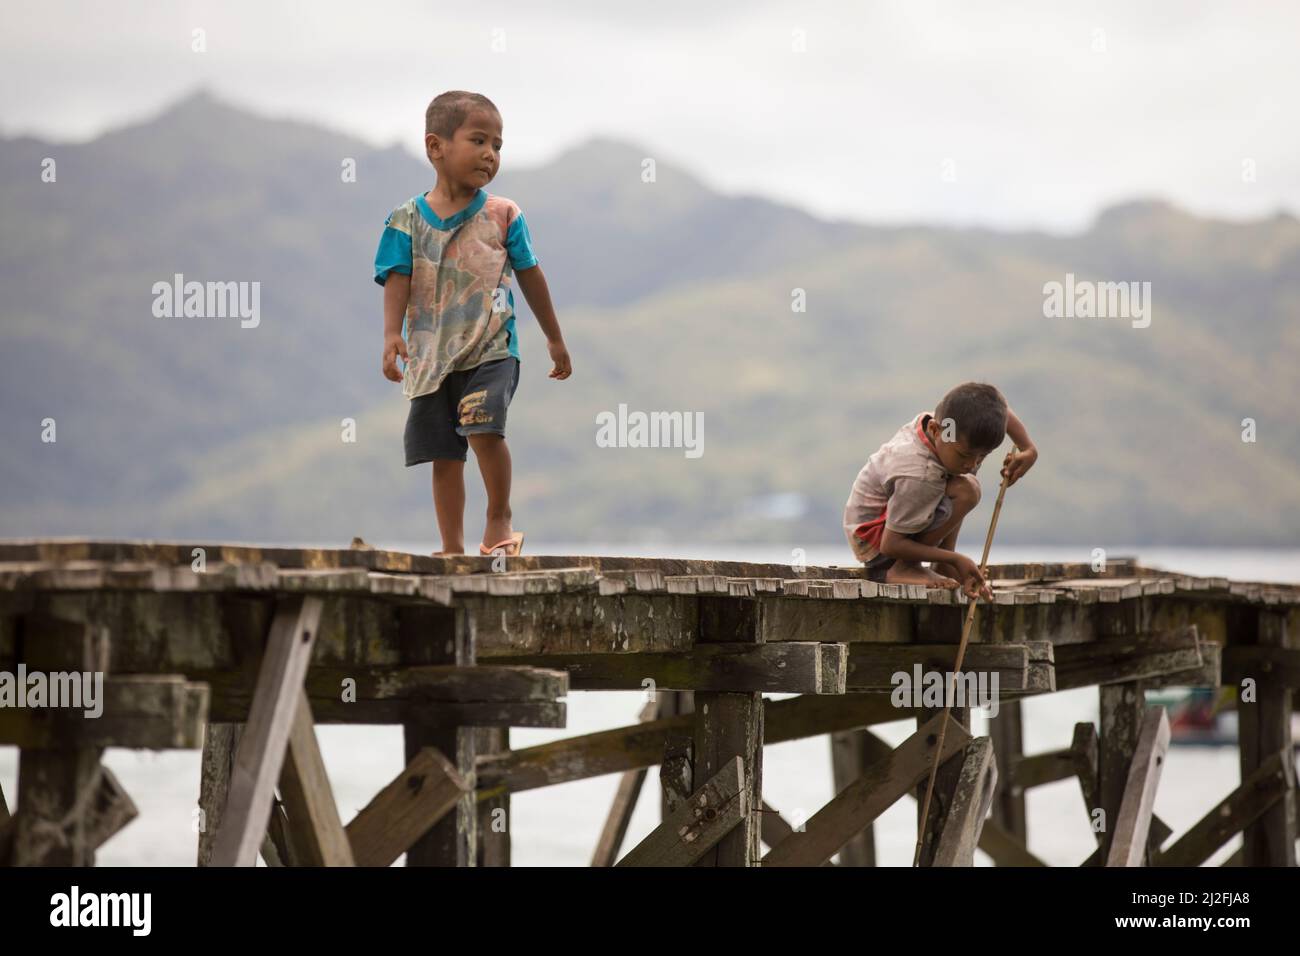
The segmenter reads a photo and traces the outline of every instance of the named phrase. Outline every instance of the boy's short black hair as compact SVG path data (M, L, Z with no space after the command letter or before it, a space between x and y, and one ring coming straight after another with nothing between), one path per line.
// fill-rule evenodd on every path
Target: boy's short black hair
M957 440L965 440L972 450L986 452L997 448L1005 438L1008 406L1000 391L991 384L968 382L952 388L943 398L932 415L941 424L950 418L955 422Z
M458 90L441 93L432 100L426 111L426 135L432 133L449 140L465 122L469 115L476 110L480 110L495 113L500 117L500 112L489 99L481 94Z

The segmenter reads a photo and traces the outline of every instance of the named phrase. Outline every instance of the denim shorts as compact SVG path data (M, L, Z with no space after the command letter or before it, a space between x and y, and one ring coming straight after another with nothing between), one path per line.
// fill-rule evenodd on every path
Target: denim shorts
M885 579L885 574L895 562L895 558L883 554L879 554L864 565L866 576L869 580L883 583ZM952 514L953 498L945 495L940 500L931 523L923 530L907 537L912 537L937 528L944 524Z
M435 460L467 460L468 434L504 434L507 408L518 385L520 361L512 356L467 369L454 371L447 376L436 391L411 400L404 436L405 461L407 467Z

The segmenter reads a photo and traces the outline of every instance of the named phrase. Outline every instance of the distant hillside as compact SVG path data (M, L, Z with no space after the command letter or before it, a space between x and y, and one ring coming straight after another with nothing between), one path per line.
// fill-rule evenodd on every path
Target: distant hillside
M861 461L901 423L965 378L995 381L1028 424L1042 454L1040 466L1010 493L999 536L1003 542L1295 544L1300 534L1300 323L1300 222L1288 215L1242 224L1197 219L1158 201L1106 209L1087 232L1073 237L830 223L761 198L721 196L662 160L653 185L640 181L649 147L595 139L534 170L507 167L490 188L524 207L576 365L570 382L548 381L544 343L519 295L524 376L510 415L518 525L550 539L779 541L795 546L838 542L840 510ZM0 309L0 534L216 535L255 539L433 539L428 468L402 468L403 399L380 375L381 293L369 276L374 247L388 210L433 183L427 162L313 126L259 117L197 93L155 118L78 146L0 139L0 276L5 291ZM152 286L177 272L192 280L261 281L261 326L242 330L237 320L154 318ZM1070 272L1080 280L1152 282L1152 325L1138 330L1125 319L1044 319L1042 286ZM688 460L680 449L598 448L596 414L628 408L704 413L704 456ZM57 183L41 182L42 158L57 159ZM357 443L340 440L342 419L358 421ZM57 443L40 441L44 418L57 421ZM1241 442L1242 420L1256 419L1257 442ZM357 182L341 182L341 162L356 159ZM476 535L481 499L472 496L468 535ZM807 312L791 311L793 289L805 290ZM981 477L994 489L997 467L991 461Z

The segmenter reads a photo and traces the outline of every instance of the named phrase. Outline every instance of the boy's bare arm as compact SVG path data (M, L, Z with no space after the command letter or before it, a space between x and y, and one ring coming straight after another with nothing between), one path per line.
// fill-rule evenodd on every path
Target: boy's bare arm
M382 365L383 375L392 381L401 382L404 376L396 361L398 356L407 361L408 355L405 341L402 336L402 326L409 302L411 283L411 276L390 271L384 285L383 303L384 315L384 341Z
M1038 453L1023 423L1009 407L1007 417L1007 434L1016 446L1016 450L1008 454L1001 474L1009 477L1008 486L1012 485L1030 469L1037 460Z
M548 376L559 380L567 379L572 371L570 358L563 340L558 320L554 310L546 280L540 265L516 272L519 286L547 340L549 354L555 366Z

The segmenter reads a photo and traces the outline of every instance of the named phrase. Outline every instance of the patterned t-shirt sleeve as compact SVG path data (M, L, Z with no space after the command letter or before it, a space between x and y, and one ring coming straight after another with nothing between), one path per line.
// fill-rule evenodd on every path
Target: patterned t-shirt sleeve
M944 485L937 486L928 481L909 477L900 477L895 480L892 492L887 504L885 528L898 534L908 535L917 533L928 527L944 494Z
M412 274L412 248L411 225L405 208L400 208L391 213L385 222L385 228L380 239L375 259L374 282L384 285L390 272L408 275Z
M528 269L538 265L538 261L534 252L531 237L524 215L521 210L511 222L507 232L506 245L512 269L518 271Z

